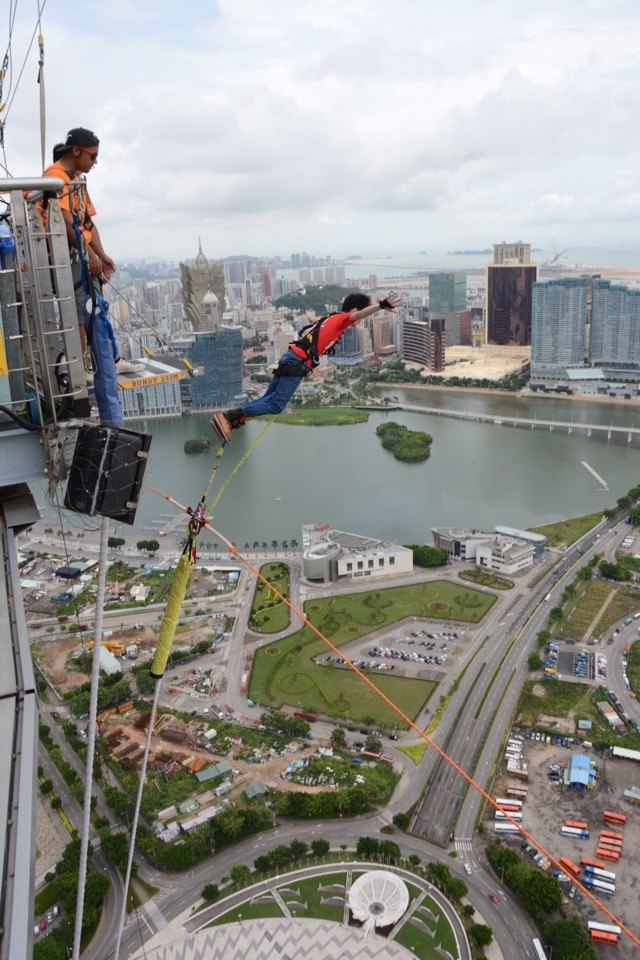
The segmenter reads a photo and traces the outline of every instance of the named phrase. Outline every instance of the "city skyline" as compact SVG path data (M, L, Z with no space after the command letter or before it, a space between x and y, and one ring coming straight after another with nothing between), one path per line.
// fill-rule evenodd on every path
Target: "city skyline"
M631 1L557 4L545 0L526 11L495 0L480 9L465 0L429 11L417 0L408 0L398 8L357 0L346 4L285 0L266 6L254 0L192 3L188 13L144 0L122 0L91 12L73 0L63 8L47 7L42 16L47 100L47 156L70 127L81 124L95 129L101 139L100 162L88 179L106 249L115 257L156 256L179 260L191 255L198 235L210 259L241 253L270 256L302 249L364 255L486 246L498 240L523 238L550 251L580 244L635 244L640 204L635 186L638 17ZM12 175L33 175L41 171L36 46L32 48L16 91L17 77L35 26L35 15L20 9L11 36L12 68L4 84L5 160ZM77 83L69 70L69 51L80 47L101 64L99 82Z

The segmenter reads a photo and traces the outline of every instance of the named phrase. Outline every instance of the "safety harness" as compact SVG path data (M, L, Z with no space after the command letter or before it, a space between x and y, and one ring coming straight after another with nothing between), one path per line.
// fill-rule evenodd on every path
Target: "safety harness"
M320 355L318 347L320 330L324 322L336 313L332 313L315 320L300 329L298 338L289 345L304 353L304 357L300 357L300 364L304 369L304 375L308 374L311 370L320 364ZM301 374L297 364L280 364L274 374L279 375L288 375L287 367L296 367L295 371L291 370L292 375L300 376ZM329 355L333 355L335 348L342 338L339 339L323 352Z

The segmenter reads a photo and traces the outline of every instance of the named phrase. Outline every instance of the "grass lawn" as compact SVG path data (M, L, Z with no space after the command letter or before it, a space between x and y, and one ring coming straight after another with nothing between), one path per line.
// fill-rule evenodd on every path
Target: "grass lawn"
M296 916L326 920L339 923L343 920L346 874L325 876L298 881L293 879L286 889L299 891L298 896L283 892L283 887L279 887L280 894L291 910L292 914ZM320 885L326 887L333 884L339 884L343 890L319 890ZM322 903L322 899L340 898L340 903ZM293 906L296 902L306 904L306 909Z
M552 547L563 545L569 546L594 527L602 518L602 512L598 512L589 515L573 518L542 526L530 528L530 531L545 536L547 540L547 546Z
M369 415L367 411L344 406L346 407L296 407L289 413L278 416L278 423L283 423L291 425L316 426L328 426L358 424L368 421Z
M427 897L413 915L431 930L435 930L435 937L431 937L419 924L410 919L404 924L394 939L424 960L436 960L443 956L435 949L439 946L448 952L454 958L458 957L453 931L445 915L435 901L431 898ZM435 923L429 913L436 918Z
M221 925L228 923L234 923L243 920L249 920L274 917L280 919L283 915L282 911L275 899L271 898L270 900L265 899L255 903L245 902L238 907L231 910L214 920L209 926ZM265 897L270 895L265 893Z
M262 581L258 581L251 609L249 623L251 629L257 632L266 633L277 633L289 627L290 617L289 609L283 601ZM284 563L271 563L261 566L260 572L286 599L289 595L289 568Z
M419 766L425 753L428 748L426 741L417 744L399 747L398 749L409 757L416 766Z
M380 690L412 719L417 716L436 686L433 682L369 672L374 689L367 685L351 670L313 661L328 648L309 628L305 627L271 646L263 646L256 654L251 675L249 697L259 704L278 708L285 704L330 716L363 722L367 717L384 726L398 726L398 715L374 690ZM478 622L495 601L494 596L444 581L427 583L310 601L305 604L305 615L337 648L358 639L379 628L411 616L419 616L454 621Z

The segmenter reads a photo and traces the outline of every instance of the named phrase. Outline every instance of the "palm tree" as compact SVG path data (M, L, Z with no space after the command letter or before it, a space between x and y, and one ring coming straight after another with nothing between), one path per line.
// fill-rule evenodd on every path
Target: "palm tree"
M287 540L283 540L281 543L282 548L283 550L287 550L289 546L289 542Z
M271 544L272 549L276 550L278 548L279 542L277 539L272 539Z
M261 545L263 551L266 551L268 546L267 542L265 541L263 541Z
M250 545L249 542L245 542L244 546L244 550L246 551L250 549Z
M290 541L290 545L291 549L295 549L298 547L298 543L296 539L292 538Z
M260 545L259 541L255 540L252 545L254 550L256 550L258 549Z

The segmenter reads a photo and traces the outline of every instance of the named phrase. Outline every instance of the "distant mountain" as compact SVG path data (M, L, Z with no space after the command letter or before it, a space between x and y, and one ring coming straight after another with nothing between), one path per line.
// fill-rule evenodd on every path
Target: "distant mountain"
M493 252L489 249L483 249L481 250L460 250L448 251L446 255L488 255Z

